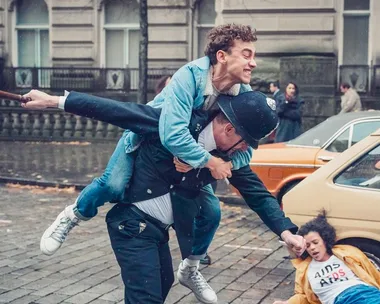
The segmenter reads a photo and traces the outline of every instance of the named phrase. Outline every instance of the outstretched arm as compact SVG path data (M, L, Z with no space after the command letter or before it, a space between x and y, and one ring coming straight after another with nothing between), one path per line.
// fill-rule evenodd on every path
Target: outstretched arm
M81 93L73 91L69 94L64 102L64 110L70 113L106 122L125 129L128 129L137 134L158 133L158 123L161 109L151 107L146 105L138 104L131 102L122 102ZM23 108L35 109L58 108L60 96L53 96L37 90L32 90L23 97L29 97L33 100L22 104Z
M232 176L229 180L234 187L237 188L247 204L252 210L256 212L266 225L276 234L281 237L297 256L300 256L304 251L306 247L303 237L294 234L298 229L284 213L281 209L277 199L271 195L257 175L251 170L249 166L245 166L235 171L234 171Z

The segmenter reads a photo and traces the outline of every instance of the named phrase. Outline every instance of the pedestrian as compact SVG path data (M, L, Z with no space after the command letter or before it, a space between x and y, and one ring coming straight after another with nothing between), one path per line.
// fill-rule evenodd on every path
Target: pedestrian
M160 77L157 81L155 85L155 93L156 95L160 93L169 83L171 79L171 75L167 75Z
M275 142L286 142L299 136L302 132L302 107L304 103L302 99L299 96L299 91L297 85L293 82L289 82L285 89L285 93L280 94L277 100L277 112L279 119L279 126L276 131Z
M254 30L249 26L232 24L225 24L213 28L208 35L208 40L205 52L206 56L185 65L175 73L166 88L149 103L150 106L162 108L159 126L159 134L164 147L171 153L194 168L208 168L215 179L223 179L231 176L231 166L235 171L252 158L252 150L242 151L237 151L232 164L212 155L202 147L199 146L190 133L189 124L192 111L200 109L212 112L217 108L216 99L221 94L235 96L252 90L249 85L252 71L256 66L255 57L256 51L253 43L257 40ZM120 139L108 163L103 175L96 179L82 191L74 203L66 207L44 233L41 239L40 248L44 254L51 255L57 251L65 240L72 229L82 221L88 220L97 215L97 208L107 202L122 201L126 184L130 184L134 165L135 151L142 140L139 136L127 130ZM189 271L191 263L198 265L200 260L206 253L215 232L219 224L221 214L219 201L208 184L197 198L202 206L200 213L196 219L194 231L208 229L208 234L196 233L192 254L180 264ZM193 275L188 278L192 284L180 280L181 284L190 286L204 279L197 276L197 268L192 267ZM192 289L200 298L204 289Z
M274 304L374 304L380 303L380 273L363 252L357 248L349 245L336 245L336 232L334 227L328 223L325 210L318 215L318 216L301 227L298 233L305 238L307 246L306 255L302 258L291 260L296 270L295 295L286 301L275 301Z
M271 81L269 85L269 89L272 94L272 98L277 102L277 98L279 97L281 93L280 88L279 81Z
M182 255L186 257L192 253L192 242L197 233L204 235L208 233L207 229L193 230L194 218L203 206L196 198L204 189L204 185L215 180L207 168L193 169L186 173L179 173L173 163L173 156L162 144L158 135L158 128L161 109L132 103L124 103L73 92L64 100L64 109L71 113L109 122L123 128L128 128L146 137L136 152L135 168L123 203L118 203L107 215L107 222L111 243L122 272L122 276L125 286L125 303L163 303L174 279L168 242L167 229L174 223ZM274 101L266 98L264 94L257 92L247 92L234 97L220 95L218 101L221 111L214 113L202 109L194 110L189 129L195 139L208 150L228 159L238 157L236 152L246 150L249 145L257 148L260 138L270 133L277 125ZM304 247L303 238L293 235L298 229L282 212L276 199L272 196L254 173L250 169L248 160L241 168L234 170L229 180L240 192L250 207L257 212L266 224L300 255ZM216 303L217 299L200 273L196 264L191 264L185 267L181 263L177 275L184 285L193 290L202 290L202 293L195 292L196 297L203 303ZM24 106L30 108L58 107L59 99L35 90L24 96L33 99ZM191 278L195 275L198 279Z
M360 97L356 91L352 88L350 86L348 83L343 82L340 86L340 90L343 94L341 97L341 110L339 114L343 114L344 113L361 111L362 110L362 106L361 102Z
M277 108L278 98L281 94L280 88L279 81L271 81L269 85L269 91L270 91L272 95L271 96L276 102L276 106ZM259 143L264 144L274 143L275 139L276 131L273 131L266 139Z

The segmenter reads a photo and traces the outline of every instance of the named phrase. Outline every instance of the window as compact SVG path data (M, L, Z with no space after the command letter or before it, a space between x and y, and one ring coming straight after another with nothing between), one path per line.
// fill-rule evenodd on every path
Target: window
M216 14L215 7L215 0L202 0L199 4L198 8L197 29L197 34L198 38L197 45L197 58L204 57L204 50L206 45L207 39L207 33L214 27L215 23Z
M111 70L107 70L107 89L122 89L124 85L124 70L127 66L130 70L131 84L131 90L138 90L139 46L140 33L139 16L139 5L137 0L119 1L107 1L105 5L104 14L105 46L105 67Z
M369 135L375 131L380 128L380 121L368 121L366 122L358 123L354 125L353 130L351 145L351 146L355 144Z
M341 69L341 82L347 82L359 92L363 92L367 90L369 73L369 28L370 8L370 4L369 0L344 0L343 23L343 40L342 63L343 67Z
M368 0L345 0L344 5L344 10L369 10L370 8L370 1Z
M17 43L17 51L18 67L48 67L50 62L49 51L49 17L47 5L44 0L40 0L28 1L24 0L18 2L16 9L16 21Z
M366 137L375 131L380 128L380 120L370 120L372 121L359 122L354 124L349 127L334 140L326 149L328 151L341 153L358 142ZM350 135L351 130L352 134Z
M348 148L349 144L350 132L350 127L349 127L334 140L326 149L327 151L336 152L340 153L344 151Z
M106 58L105 62L107 68L124 68L127 66L131 68L138 68L139 64L139 5L137 0L133 0L129 1L110 1L105 4L105 21L104 26L105 32L106 54Z
M335 179L335 183L342 185L359 187L373 189L380 189L380 145L375 148L367 153L357 161L347 168Z

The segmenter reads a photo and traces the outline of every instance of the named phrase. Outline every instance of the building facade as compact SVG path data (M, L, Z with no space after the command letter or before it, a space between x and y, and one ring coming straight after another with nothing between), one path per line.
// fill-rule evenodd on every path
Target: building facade
M331 58L335 63L334 87L337 91L339 81L350 82L360 93L373 95L380 91L380 40L376 39L376 29L380 24L380 1L370 0L180 0L148 0L148 14L149 36L148 59L149 74L154 78L163 73L170 73L187 62L203 55L206 33L213 25L233 22L248 24L257 29L257 68L252 81L265 84L268 80L281 79L281 59L296 56ZM137 90L139 49L139 0L0 0L0 55L5 66L4 78L10 87L26 89L32 87L47 88L69 88L88 89L101 88L107 90Z

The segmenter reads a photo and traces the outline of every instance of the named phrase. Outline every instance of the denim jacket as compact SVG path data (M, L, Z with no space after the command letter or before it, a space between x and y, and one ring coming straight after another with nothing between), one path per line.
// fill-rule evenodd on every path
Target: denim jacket
M153 107L158 107L162 108L159 124L159 133L162 144L173 154L195 168L203 167L208 162L211 157L210 153L200 147L190 133L188 128L190 121L192 110L202 108L205 98L205 89L211 64L209 57L203 57L185 65L174 74L170 82L161 93L156 96L153 101L147 103ZM236 170L248 164L252 156L252 150L250 147L246 152L238 151L232 155L233 170ZM126 153L136 150L141 142L142 138L130 132L125 135ZM252 90L250 86L241 84L239 94Z

